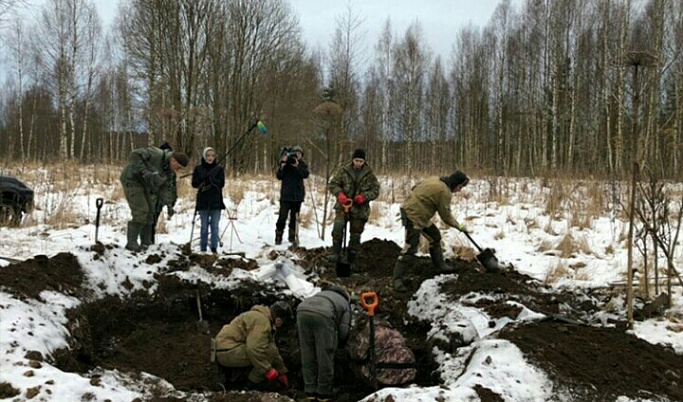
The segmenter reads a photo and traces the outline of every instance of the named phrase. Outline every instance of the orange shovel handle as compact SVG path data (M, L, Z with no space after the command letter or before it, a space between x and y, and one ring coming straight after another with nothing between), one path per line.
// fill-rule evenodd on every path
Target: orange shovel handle
M369 316L374 316L374 310L378 304L378 300L377 296L375 292L363 292L360 297L360 301L363 308L369 311L368 312Z
M348 199L343 205L342 203L342 207L345 213L349 213L350 210L353 204L353 200L352 199Z

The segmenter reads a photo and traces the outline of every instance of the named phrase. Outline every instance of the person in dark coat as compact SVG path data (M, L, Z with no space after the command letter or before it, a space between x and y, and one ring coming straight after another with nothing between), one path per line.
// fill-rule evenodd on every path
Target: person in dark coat
M303 300L297 308L297 324L300 346L304 387L307 400L316 400L321 401L330 400L333 396L334 358L337 348L343 348L347 341L351 330L351 316L350 295L340 286L334 285L329 288Z
M207 252L209 226L211 233L210 248L213 254L217 253L217 249L219 240L219 224L222 211L226 208L223 200L222 191L225 184L225 173L223 167L215 162L216 154L214 148L208 147L204 149L201 163L195 167L192 177L192 187L198 189L196 204L196 210L200 217L201 226L200 231L200 251Z
M161 209L165 204L169 219L174 213L173 207L177 199L176 172L189 163L189 159L187 155L181 152L175 152L151 146L133 150L129 156L129 162L121 172L120 179L124 190L125 196L131 210L132 220L128 222L127 231L127 243L125 248L132 251L141 251L141 246L146 247L153 244L154 228ZM138 244L138 236L142 242Z
M302 159L304 154L303 149L298 146L294 146L289 151L283 153L276 175L277 179L282 181L280 193L280 206L279 215L276 225L276 230L275 243L278 245L282 243L282 239L288 215L290 216L289 221L289 230L288 239L291 244L297 246L297 216L300 211L301 205L305 197L305 192L304 179L308 178L309 174L308 166ZM289 152L293 154L290 158Z

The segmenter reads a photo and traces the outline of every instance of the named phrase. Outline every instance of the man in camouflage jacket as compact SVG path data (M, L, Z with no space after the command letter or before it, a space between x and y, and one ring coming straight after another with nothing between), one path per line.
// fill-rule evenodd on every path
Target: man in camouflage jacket
M370 214L370 202L378 197L380 189L380 185L377 178L365 160L365 151L357 148L353 153L351 162L341 167L328 185L328 190L338 199L334 206L335 216L332 234L333 242L333 253L329 259L333 262L337 262L342 249L343 233L347 221L350 221L348 256L348 263L353 264L356 255L360 246L361 235ZM350 209L346 212L343 205L351 205Z
M166 204L169 218L174 214L173 207L177 198L176 179L176 172L182 167L186 167L189 161L186 154L151 146L133 150L130 154L128 163L121 172L120 179L124 190L125 196L131 210L132 220L128 222L126 249L133 251L139 251L141 247L137 240L139 236L143 247L152 245L154 229L158 215L162 207Z

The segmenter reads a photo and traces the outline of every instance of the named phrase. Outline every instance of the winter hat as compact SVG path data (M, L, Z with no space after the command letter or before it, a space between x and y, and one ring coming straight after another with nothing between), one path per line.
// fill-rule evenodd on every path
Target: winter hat
M189 158L188 157L185 153L179 152L174 152L170 155L183 167L187 166L189 162Z
M280 318L284 321L292 321L294 317L293 311L290 305L285 301L277 301L270 306L272 313L274 318Z
M293 152L300 152L302 156L304 155L304 151L303 150L300 146L296 145L297 146L293 146L290 150Z
M464 186L468 184L469 180L465 173L459 171L459 170L449 176L445 176L440 179L449 187L452 192L456 186L460 185Z
M357 158L365 160L366 159L366 155L364 150L359 148L353 152L352 159L356 159Z
M215 153L215 152L214 148L210 147L207 147L203 150L202 157L206 160L207 153L210 151L214 151L214 155Z

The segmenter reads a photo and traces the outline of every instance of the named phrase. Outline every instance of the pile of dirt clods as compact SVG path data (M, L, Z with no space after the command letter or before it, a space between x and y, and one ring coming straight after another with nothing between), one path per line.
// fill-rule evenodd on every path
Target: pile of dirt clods
M240 287L229 290L213 289L208 284L182 282L173 272L196 264L215 275L229 275L233 268L255 269L255 261L231 256L210 257L184 254L179 250L176 260L170 263L166 273L157 275L158 289L152 296L141 291L126 299L110 297L89 302L69 312L70 348L56 351L48 359L61 369L97 378L97 367L132 373L149 373L167 380L178 390L200 393L209 401L288 401L303 396L296 330L292 322L280 328L277 335L280 350L290 371L291 388L244 392L231 392L240 389L242 382L225 385L225 389L216 382L216 367L209 362L210 340L232 318L256 304L269 304L283 297L282 292L259 282L244 282ZM510 325L496 335L517 345L530 360L548 373L561 390L570 393L575 401L613 401L619 394L633 398L658 396L673 401L683 401L683 358L667 348L650 344L626 333L622 322L610 327L587 325L591 316L601 309L600 303L585 300L609 300L607 295L583 295L551 292L539 282L510 270L493 273L483 272L476 261L448 260L458 280L444 282L441 291L455 301L473 291L494 295L496 300L475 305L494 317L516 317L520 310L506 302L513 300L549 317L546 321ZM371 288L378 296L377 317L400 331L415 356L417 371L414 383L423 386L438 385L441 381L426 338L431 323L406 317L406 304L423 280L436 275L428 258L414 258L405 278L410 294L395 294L391 287L392 269L400 248L395 243L374 239L363 243L357 259L358 271L347 278L337 278L332 265L326 261L330 249L294 249L299 262L308 272L316 271L319 283L339 283L356 294ZM50 289L85 298L88 294L81 288L83 273L74 255L62 253L50 258L40 256L0 269L0 282L6 290L24 298L38 298L42 290ZM338 401L358 401L373 392L371 386L353 376L348 356L342 350L337 357L336 380ZM502 397L490 389L478 386L476 390L481 401L503 401ZM366 316L364 309L354 307L355 321L362 325ZM153 401L178 401L160 391ZM198 301L208 327L199 323ZM159 262L152 255L140 264ZM0 399L7 392L0 383ZM271 255L274 260L280 253L275 251Z

